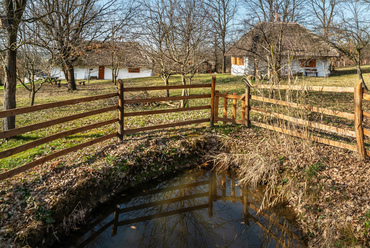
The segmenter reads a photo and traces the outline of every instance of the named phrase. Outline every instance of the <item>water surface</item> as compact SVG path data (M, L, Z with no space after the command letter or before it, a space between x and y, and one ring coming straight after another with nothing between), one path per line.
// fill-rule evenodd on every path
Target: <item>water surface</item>
M292 210L282 206L267 210L257 214L263 194L263 188L253 190L239 187L235 178L229 173L217 174L202 170L193 170L169 180L155 182L155 184L130 195L122 194L118 200L105 206L80 232L79 237L74 237L64 247L182 247L295 247L305 247L297 228Z

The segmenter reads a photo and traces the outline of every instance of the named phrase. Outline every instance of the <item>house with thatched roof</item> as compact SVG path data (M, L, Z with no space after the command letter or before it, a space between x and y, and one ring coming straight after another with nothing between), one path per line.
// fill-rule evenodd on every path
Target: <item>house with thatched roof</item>
M74 63L74 73L75 79L83 80L88 78L93 79L99 79L112 80L113 76L112 71L116 73L116 78L123 79L145 77L149 77L153 75L152 66L152 62L137 42L116 42L112 43L106 42L108 43L98 44L92 49L83 53ZM66 79L61 66L55 66L51 73L53 77L57 77L60 79Z
M303 26L297 23L280 22L276 17L275 22L260 22L227 50L226 56L231 56L232 63L231 72L234 75L260 75L268 72L273 68L277 70L280 75L296 74L300 73L307 76L327 77L330 73L329 68L329 59L333 57L339 57L339 52Z

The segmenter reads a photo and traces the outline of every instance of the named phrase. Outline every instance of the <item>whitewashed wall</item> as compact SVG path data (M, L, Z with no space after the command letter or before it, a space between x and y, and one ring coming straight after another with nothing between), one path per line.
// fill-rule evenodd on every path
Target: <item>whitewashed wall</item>
M128 68L121 68L119 71L118 78L121 79L137 78L144 77L149 77L153 75L152 71L153 70L144 68L140 68L140 73L130 73L128 72ZM99 71L99 67L75 67L74 72L75 75L75 79L82 80L86 80L88 77L89 68L93 70L90 70L90 76L93 77L98 77ZM60 79L65 79L65 75L60 67L56 67L52 69L52 75L53 77L57 77ZM107 67L105 67L104 75L104 79L109 80L113 79L112 78L112 72L111 68Z
M246 57L244 59L244 65L231 65L231 74L234 75L238 76L249 75L253 75L254 71L254 62ZM296 60L292 60L290 64L285 64L282 69L282 73L283 75L287 75L290 70L294 75L297 73L304 73L304 68L301 67L300 59L294 59ZM325 77L329 76L330 73L329 68L329 63L327 58L316 59L316 67L318 73L318 77ZM260 74L266 73L260 67L264 67L263 66L259 61ZM316 74L314 73L308 73L308 76L316 76ZM316 69L312 68L308 67L305 69Z
M126 79L135 78L148 77L153 76L152 69L140 68L140 73L130 73L128 72L128 68L121 68L118 73L118 79ZM108 80L112 80L112 69L109 67L105 67L104 77Z
M232 61L232 56L231 59L231 73L232 75L241 76L246 75L253 74L253 68L249 68L252 67L248 64L249 60L247 57L244 57L244 65L234 65Z

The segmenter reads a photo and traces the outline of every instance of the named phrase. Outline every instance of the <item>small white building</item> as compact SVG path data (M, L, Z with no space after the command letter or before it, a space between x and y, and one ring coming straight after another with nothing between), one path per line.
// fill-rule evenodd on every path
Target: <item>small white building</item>
M112 68L117 70L117 79L127 79L153 76L151 60L146 56L141 47L137 42L117 42L113 44L107 43L96 47L99 47L87 52L74 63L74 76L76 80L99 79L112 80ZM65 79L65 76L61 66L56 66L52 68L51 73L52 77L57 77L60 79Z
M279 66L278 70L281 75L295 74L300 73L306 76L326 77L330 74L329 65L329 59L333 57L339 57L339 52L317 36L301 25L297 23L291 23L281 22L276 20L275 22L260 22L251 30L240 39L227 50L226 56L231 56L231 74L240 76L247 75L256 75L257 70L259 75L267 73L273 64Z

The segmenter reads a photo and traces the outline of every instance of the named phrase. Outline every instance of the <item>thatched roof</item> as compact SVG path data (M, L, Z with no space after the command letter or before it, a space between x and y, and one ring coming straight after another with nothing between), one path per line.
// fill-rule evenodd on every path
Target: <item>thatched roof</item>
M115 63L122 67L148 67L151 65L151 61L145 53L138 42L117 42L113 43L106 42L108 43L97 44L93 49L89 51L84 53L74 64L76 66L112 66L112 58Z
M303 26L297 23L275 22L260 22L252 29L227 50L226 56L240 57L241 56L252 56L256 54L260 56L264 56L271 53L271 44L276 52L280 43L282 45L281 54L284 56L291 56L304 58L323 57L339 57L339 52Z

